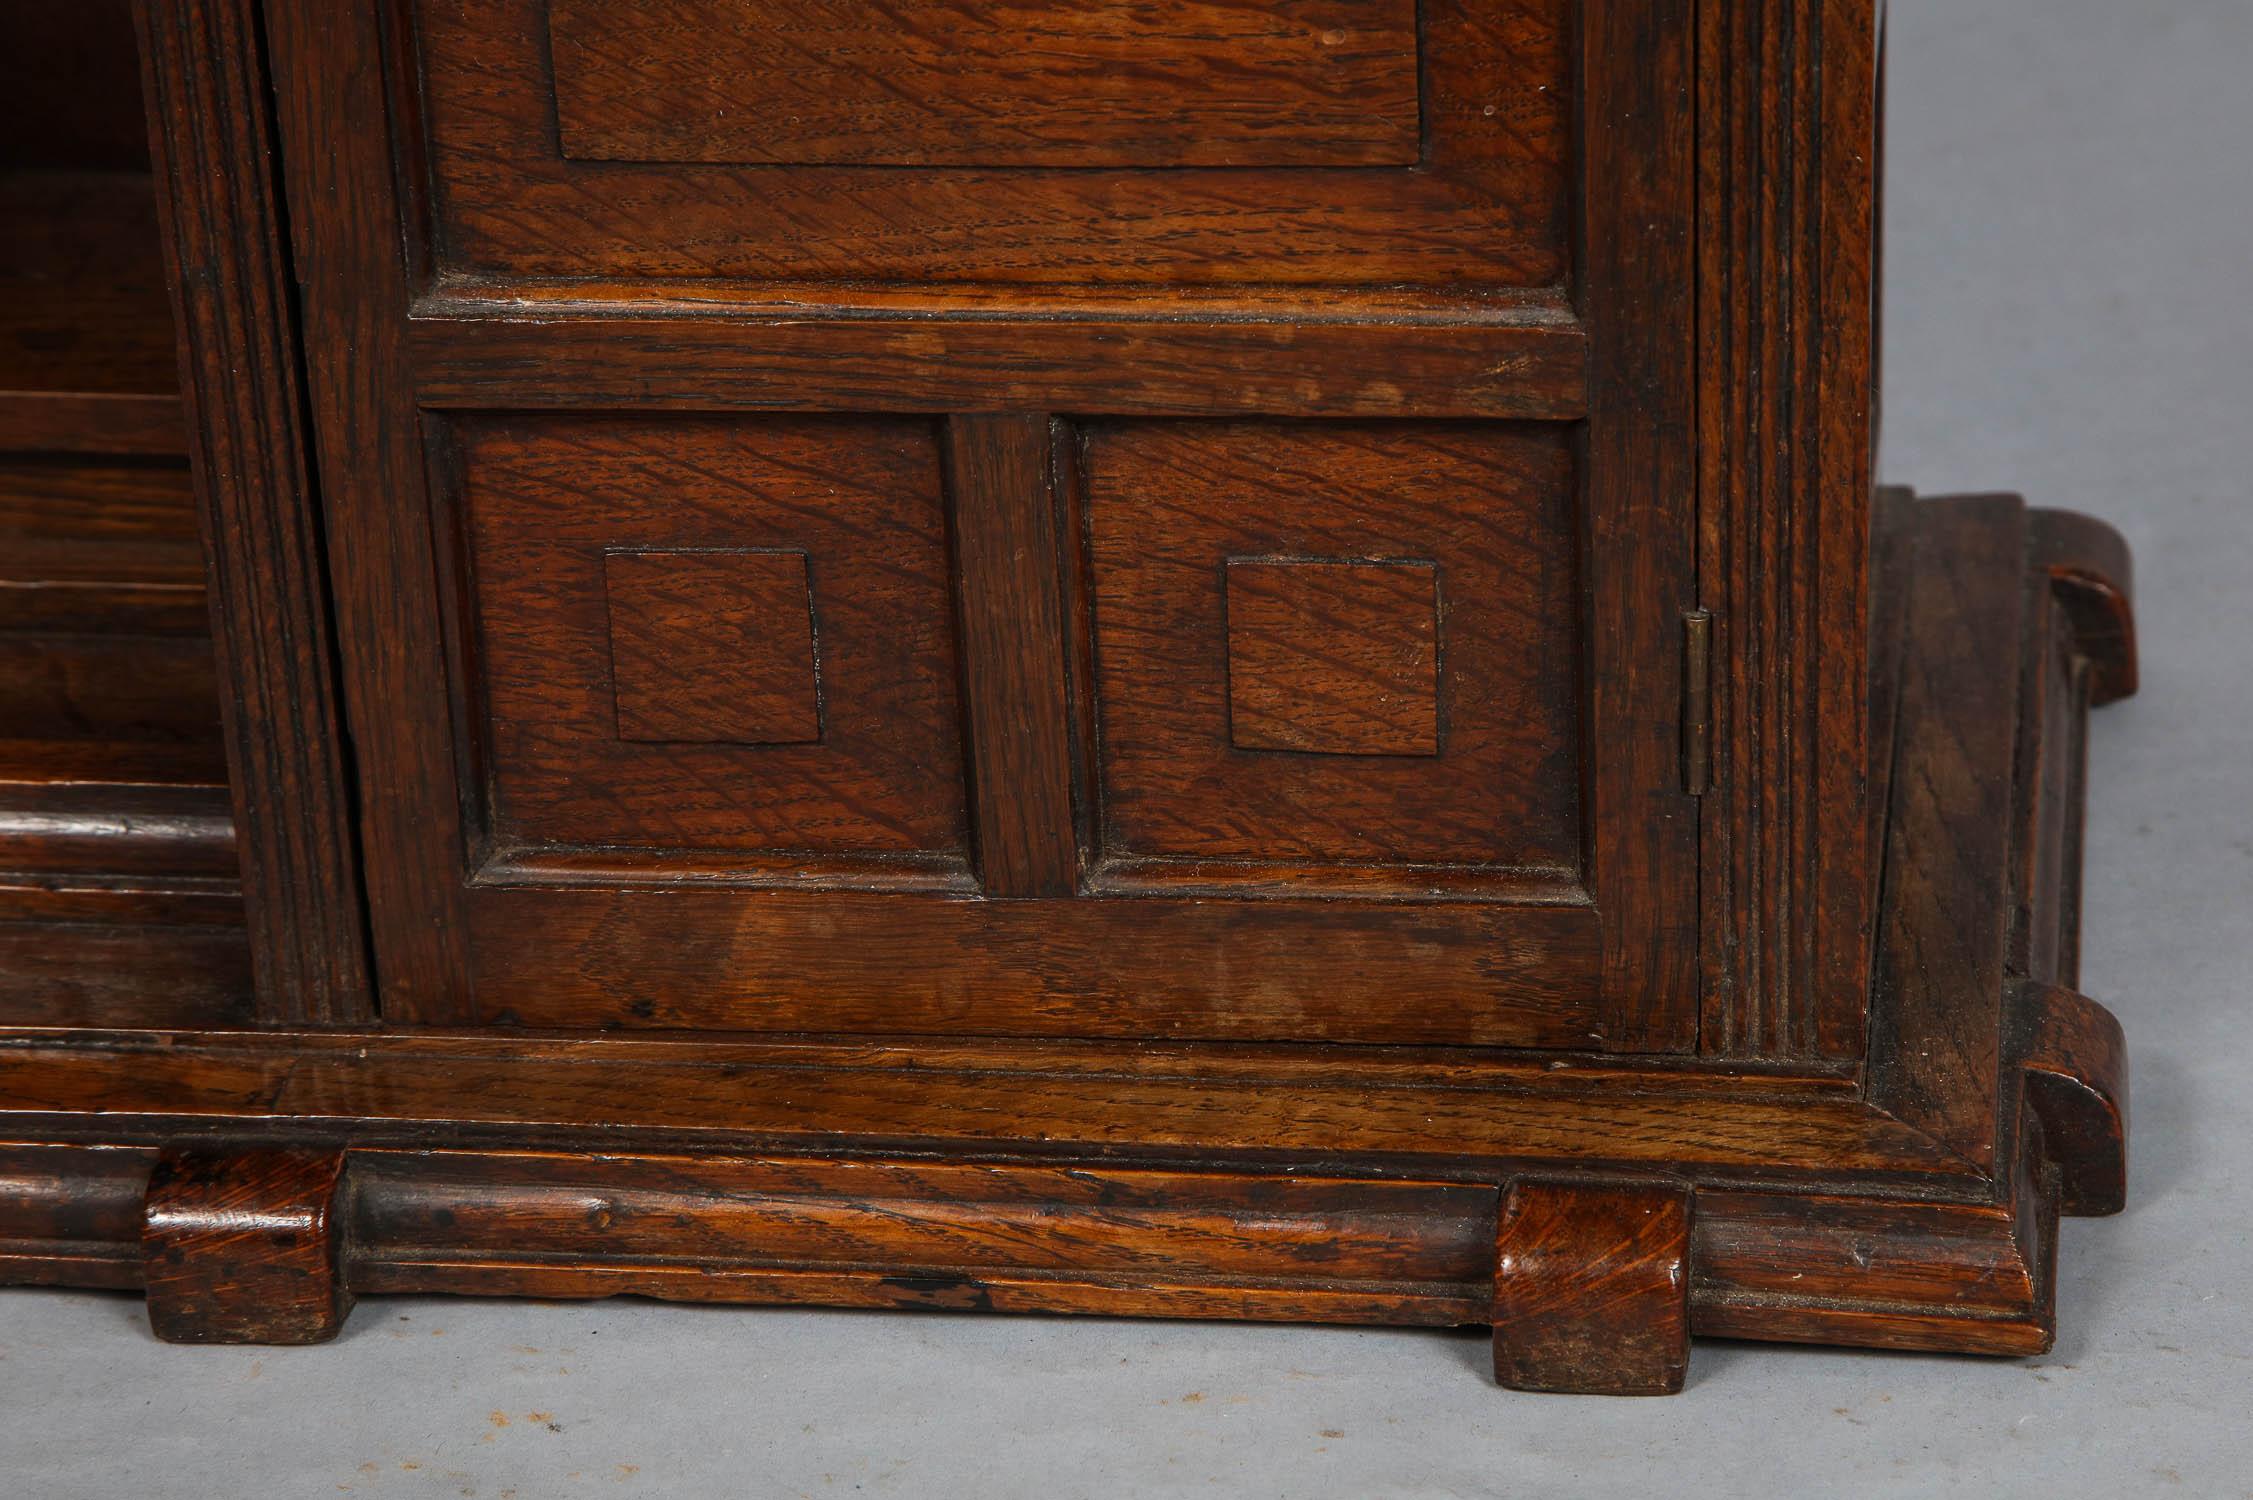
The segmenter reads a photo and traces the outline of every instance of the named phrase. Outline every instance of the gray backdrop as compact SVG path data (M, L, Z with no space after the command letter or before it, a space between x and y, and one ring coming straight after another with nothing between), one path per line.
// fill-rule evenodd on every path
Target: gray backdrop
M2144 696L2100 716L2094 743L2085 984L2127 1023L2136 1071L2132 1207L2124 1218L2067 1225L2057 1352L2024 1364L1700 1343L1685 1396L1641 1403L1509 1395L1488 1384L1484 1339L1450 1334L757 1310L379 1300L361 1305L340 1347L291 1351L170 1348L152 1342L135 1299L48 1291L0 1293L0 1493L19 1497L416 1496L1177 1495L1296 1496L1930 1494L1944 1484L1994 1493L2253 1495L2247 1193L2253 1097L2253 522L2253 0L1894 0L1886 477L1928 490L2003 488L2112 518L2137 547L2146 656Z

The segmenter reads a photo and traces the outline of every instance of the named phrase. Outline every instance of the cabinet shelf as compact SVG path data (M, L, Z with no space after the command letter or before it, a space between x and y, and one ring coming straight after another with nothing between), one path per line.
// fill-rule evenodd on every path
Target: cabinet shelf
M0 250L0 448L21 451L180 456L185 450L171 317L159 246L153 186L146 172L20 169L0 172L0 219L7 247Z

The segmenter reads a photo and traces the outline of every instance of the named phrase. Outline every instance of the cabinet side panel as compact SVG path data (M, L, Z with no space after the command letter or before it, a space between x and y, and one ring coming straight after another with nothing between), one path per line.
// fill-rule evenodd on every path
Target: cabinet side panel
M1705 989L1702 1048L1712 1055L1848 1059L1861 1053L1868 991L1870 914L1877 873L1868 812L1869 525L1872 473L1875 19L1873 0L1704 0L1699 42L1701 595L1714 616L1714 783L1702 810Z

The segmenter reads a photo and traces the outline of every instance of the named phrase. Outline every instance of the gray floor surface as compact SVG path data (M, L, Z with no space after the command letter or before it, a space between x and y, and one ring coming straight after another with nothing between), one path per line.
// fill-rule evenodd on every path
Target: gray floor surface
M362 1304L340 1346L296 1351L165 1348L126 1297L29 1291L0 1294L0 1497L625 1496L1366 1496L1906 1494L2253 1496L2248 1169L2253 1153L2253 501L2253 2L2236 0L1894 0L1886 475L1931 491L2011 488L2121 524L2139 553L2146 675L2143 697L2100 716L2094 744L2085 987L2115 1006L2133 1041L2136 1111L2133 1205L2125 1217L2066 1226L2059 1348L2023 1364L1701 1343L1685 1396L1640 1403L1509 1395L1488 1384L1481 1338L1434 1333L664 1307L379 1300Z

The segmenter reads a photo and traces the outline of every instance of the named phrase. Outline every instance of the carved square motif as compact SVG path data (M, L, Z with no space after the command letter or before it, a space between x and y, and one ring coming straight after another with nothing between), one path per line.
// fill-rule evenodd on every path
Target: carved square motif
M1439 752L1438 645L1438 569L1428 561L1230 560L1225 576L1231 742L1239 749L1346 755L1434 756Z
M1090 567L1104 857L1481 866L1575 873L1582 855L1578 602L1571 434L1548 425L1161 420L1087 423L1080 446Z
M806 744L821 739L818 667L807 559L804 551L708 551L612 550L603 559L618 737L625 741L760 744Z
M448 424L474 595L471 666L485 714L489 836L520 859L544 846L674 852L954 855L968 844L943 481L935 428L924 419L498 414L458 417Z

